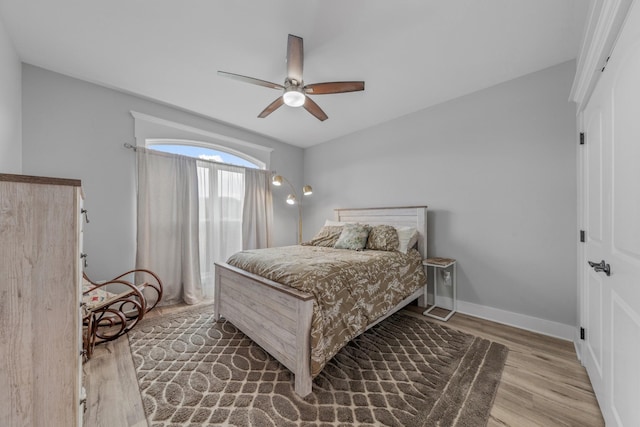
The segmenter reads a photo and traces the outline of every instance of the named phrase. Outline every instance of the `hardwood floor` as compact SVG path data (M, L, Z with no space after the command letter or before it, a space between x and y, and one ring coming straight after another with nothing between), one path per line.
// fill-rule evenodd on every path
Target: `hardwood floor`
M457 313L446 323L433 319L429 320L504 344L510 351L488 425L492 427L501 426L603 426L604 422L585 370L576 358L573 343ZM88 427L147 426L145 418L127 338L122 337L114 342L96 346L93 358L84 365L88 402L84 425ZM170 307L159 307L147 315L152 317L189 309L194 306L179 305ZM410 307L406 310L416 316L422 317L419 307Z
M510 349L488 425L496 426L604 426L604 422L589 380L585 370L577 359L573 343L559 339L457 313L447 322L434 321L505 345Z

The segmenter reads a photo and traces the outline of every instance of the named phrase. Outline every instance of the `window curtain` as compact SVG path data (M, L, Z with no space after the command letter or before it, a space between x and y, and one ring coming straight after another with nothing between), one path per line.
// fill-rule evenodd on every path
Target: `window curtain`
M202 300L203 295L200 277L199 228L198 213L199 209L197 168L195 159L152 152L142 148L137 148L138 184L137 207L137 245L136 268L145 268L156 272L163 282L164 290L162 304L170 304L183 301L192 305Z
M199 201L199 213L200 267L204 293L206 297L213 297L213 293L215 277L215 262L224 262L234 253L242 250L242 215L245 191L244 182L246 168L210 162L197 161L198 171Z
M164 290L162 304L170 304L182 301L193 305L207 298L214 298L215 262L224 262L234 253L244 249L270 247L273 220L271 187L270 182L271 172L203 160L141 148L137 148L138 176L138 218L136 267L149 269L157 273L163 282Z
M273 212L271 185L271 176L263 171L247 169L245 173L244 204L242 214L242 249L256 249L270 247L272 244L272 236Z

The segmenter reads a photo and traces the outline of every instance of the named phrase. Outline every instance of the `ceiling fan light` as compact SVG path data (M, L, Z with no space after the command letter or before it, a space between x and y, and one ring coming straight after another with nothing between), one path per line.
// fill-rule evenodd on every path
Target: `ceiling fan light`
M292 194L290 194L287 196L286 203L290 205L294 205L296 202L296 197Z
M294 88L286 90L283 96L283 100L285 104L291 107L299 107L304 105L306 97L301 91Z

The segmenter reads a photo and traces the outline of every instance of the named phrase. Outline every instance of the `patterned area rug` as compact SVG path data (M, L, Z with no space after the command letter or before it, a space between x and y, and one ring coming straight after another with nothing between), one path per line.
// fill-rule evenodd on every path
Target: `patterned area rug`
M207 306L165 317L146 320L129 334L132 354L149 426L196 426L219 425L250 426L333 426L337 425L444 426L479 426L486 425L508 351L505 346L447 328L410 314L397 313L355 339L337 354L314 381L312 394L302 400L293 392L293 374L228 322L215 323L212 318L213 306Z

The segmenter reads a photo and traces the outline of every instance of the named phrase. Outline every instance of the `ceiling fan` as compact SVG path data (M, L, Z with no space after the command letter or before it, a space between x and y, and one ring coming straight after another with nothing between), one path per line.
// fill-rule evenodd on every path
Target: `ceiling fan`
M259 114L258 118L264 118L284 104L293 107L303 106L307 111L321 121L327 120L328 116L308 95L318 95L351 92L364 90L364 81L331 82L317 83L305 85L302 78L303 66L303 38L289 34L288 38L286 62L287 66L287 75L283 85L232 73L222 71L218 71L218 75L269 88L282 90L283 94L274 101Z

